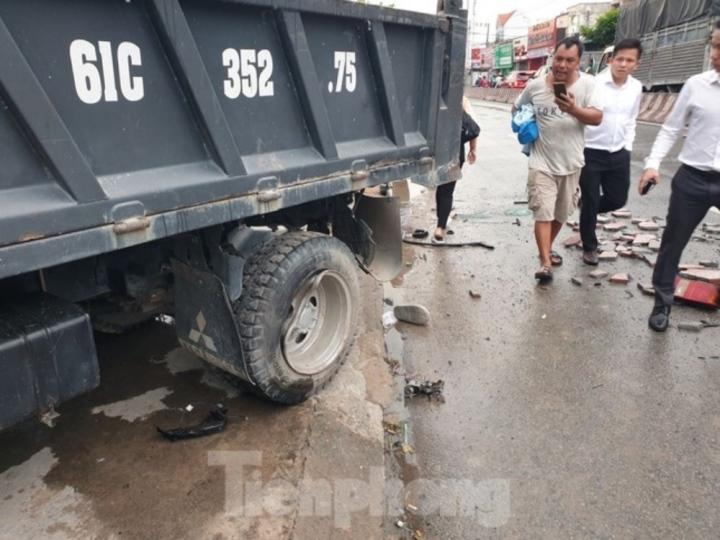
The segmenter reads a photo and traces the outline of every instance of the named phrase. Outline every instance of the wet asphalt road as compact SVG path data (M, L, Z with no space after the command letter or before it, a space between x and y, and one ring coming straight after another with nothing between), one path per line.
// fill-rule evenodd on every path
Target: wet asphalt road
M394 294L429 307L434 319L428 328L403 326L406 366L420 379L445 379L445 404L417 401L411 406L418 467L414 475L441 480L464 479L490 490L481 509L457 517L461 512L427 515L419 521L429 538L715 538L720 524L720 361L708 358L720 354L720 329L709 329L698 335L671 328L664 336L649 332L645 323L653 301L636 290L637 280L650 281L651 269L640 261L625 259L601 265L609 271L629 271L634 281L626 287L605 282L597 288L580 260L580 251L558 248L566 260L551 286L539 289L532 276L537 266L531 219L526 207L512 202L525 199L526 161L509 130L508 112L475 104L476 117L483 129L478 148L479 163L467 169L457 191L453 241L482 239L496 245L496 250L412 247L406 254L414 265L395 285ZM669 178L678 163L667 160L662 184L643 200L632 190L628 206L637 217L665 216L669 193ZM432 227L434 200L430 191L416 198L407 227ZM632 164L635 179L658 128L641 124ZM720 258L720 241L708 243L691 242L683 261ZM673 313L673 322L703 320L720 321L718 315L680 306ZM569 281L573 275L584 278L582 288ZM483 293L480 300L470 298L470 288ZM706 222L720 222L720 215L709 214ZM559 240L572 234L566 227Z

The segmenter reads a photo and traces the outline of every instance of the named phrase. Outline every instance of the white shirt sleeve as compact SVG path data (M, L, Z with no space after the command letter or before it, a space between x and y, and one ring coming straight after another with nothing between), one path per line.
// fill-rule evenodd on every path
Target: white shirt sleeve
M591 81L592 85L592 89L586 106L588 108L594 108L603 112L604 108L604 104L602 84L596 79Z
M683 87L673 109L663 125L657 136L649 157L646 160L645 169L652 169L659 170L661 162L672 148L680 133L684 129L687 124L689 109L689 105L692 83L688 82Z
M632 153L633 146L636 135L636 125L639 114L642 98L642 90L641 88L635 101L631 115L629 119L626 132L625 149Z

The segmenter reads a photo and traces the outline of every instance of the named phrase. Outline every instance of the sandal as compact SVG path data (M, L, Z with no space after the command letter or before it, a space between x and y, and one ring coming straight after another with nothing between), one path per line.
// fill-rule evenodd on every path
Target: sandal
M563 258L557 252L553 251L551 251L550 258L552 266L561 266L563 263Z
M553 280L553 273L551 267L543 266L539 271L535 273L535 279L539 281L540 283L544 283L549 282Z

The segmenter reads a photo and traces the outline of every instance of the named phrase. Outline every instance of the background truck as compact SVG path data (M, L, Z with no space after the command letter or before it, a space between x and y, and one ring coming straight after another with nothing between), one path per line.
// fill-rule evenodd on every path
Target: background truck
M714 21L720 18L720 0L635 0L622 4L616 35L616 41L628 37L640 38L644 48L642 61L634 76L642 82L646 91L678 91L688 78L709 69L710 61L709 39ZM607 53L603 58L601 69L606 65Z
M300 402L325 385L340 367L353 341L359 308L357 265L379 277L389 277L399 265L400 233L396 199L380 195L389 182L409 178L429 186L452 179L457 170L467 17L455 0L442 1L436 16L333 0L66 0L0 0L0 430L99 385L99 372L92 330L118 333L163 313L173 317L180 344L272 400L287 404Z

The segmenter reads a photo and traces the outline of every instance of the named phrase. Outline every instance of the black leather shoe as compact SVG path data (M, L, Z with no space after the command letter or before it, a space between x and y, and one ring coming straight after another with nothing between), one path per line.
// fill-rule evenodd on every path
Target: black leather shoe
M669 319L671 308L670 306L655 306L652 311L648 321L649 327L656 332L664 332L667 330L669 323Z

